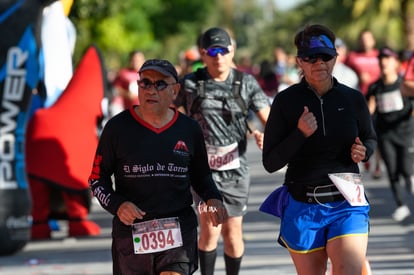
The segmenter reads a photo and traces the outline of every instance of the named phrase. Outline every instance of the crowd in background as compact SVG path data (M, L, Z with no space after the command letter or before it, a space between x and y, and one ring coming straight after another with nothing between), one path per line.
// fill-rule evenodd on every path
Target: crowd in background
M337 38L335 44L338 54L337 60L333 72L333 76L343 83L362 92L368 103L369 98L367 94L369 86L382 77L379 57L380 49L373 34L370 30L362 30L359 35L356 48L350 49L342 38ZM235 57L233 66L239 70L253 75L257 80L259 84L268 97L271 104L276 95L291 85L300 81L302 74L296 63L296 55L277 45L272 53L273 58L266 59L254 62L249 54L243 53ZM129 63L126 67L111 75L110 79L113 95L109 109L110 117L133 104L137 104L137 88L136 81L139 80L137 72L145 60L144 52L135 49L129 55ZM176 69L180 77L196 70L204 65L200 54L199 37L195 44L179 53ZM368 163L361 164L361 169L372 174L372 179L379 179L387 172L387 168L378 149ZM398 73L401 77L406 69L411 52L405 50L398 53ZM401 221L410 215L410 211L406 209L400 216L398 212L404 204L397 201L397 208L392 217L397 221ZM377 112L371 106L374 123ZM237 46L235 38L232 42ZM392 190L397 187L392 186Z

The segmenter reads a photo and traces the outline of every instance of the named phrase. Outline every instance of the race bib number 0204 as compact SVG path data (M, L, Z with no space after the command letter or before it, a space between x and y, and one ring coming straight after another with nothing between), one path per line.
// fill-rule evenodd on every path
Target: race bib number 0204
M209 165L212 170L223 171L227 170L236 169L240 167L240 162L238 148L238 144L237 142L226 146L222 146L206 145L208 157Z
M365 197L364 187L361 181L361 175L354 173L334 173L332 174L328 174L328 176L348 202L353 206L362 206L369 205Z
M144 254L158 252L182 246L183 245L182 238L179 222L177 217L171 218L157 219L139 223L132 224L132 234L135 254Z

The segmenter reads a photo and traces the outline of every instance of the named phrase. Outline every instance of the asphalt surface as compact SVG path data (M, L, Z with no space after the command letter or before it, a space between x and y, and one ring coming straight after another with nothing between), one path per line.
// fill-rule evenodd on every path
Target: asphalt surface
M111 230L111 216L102 210L98 203L93 203L90 219L98 223L103 230L99 237L67 238L67 227L65 221L59 221L60 231L53 232L52 239L48 240L29 242L23 250L13 255L0 257L0 274L5 275L88 274L111 274L110 236ZM268 174L263 168L261 162L261 154L252 141L249 144L248 156L250 164L251 182L251 195L249 201L249 211L246 215L244 221L245 253L242 264L241 275L268 275L272 274L283 275L296 274L294 267L287 251L276 243L279 227L279 219L258 211L259 206L269 193L283 182L283 170L273 174ZM363 180L368 198L371 204L371 230L369 240L367 257L371 265L372 275L414 275L414 215L399 223L392 220L391 215L395 207L387 180L383 177L379 180L373 180L369 172L363 172ZM221 242L218 249L218 257L216 265L216 275L225 275ZM408 195L410 209L414 214L414 201L412 195Z

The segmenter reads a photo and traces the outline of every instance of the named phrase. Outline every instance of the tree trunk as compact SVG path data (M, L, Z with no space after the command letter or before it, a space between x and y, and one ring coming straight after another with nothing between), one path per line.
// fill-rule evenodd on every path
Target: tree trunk
M401 9L403 14L404 30L405 39L406 47L405 47L407 50L414 51L414 0L403 0L401 3Z

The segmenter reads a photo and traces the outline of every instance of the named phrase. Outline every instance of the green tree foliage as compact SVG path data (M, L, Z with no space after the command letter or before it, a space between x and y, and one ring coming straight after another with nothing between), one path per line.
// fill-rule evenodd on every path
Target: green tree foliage
M302 0L296 8L287 11L279 9L273 0L153 0L149 1L139 0L108 1L104 0L75 0L70 16L77 29L76 61L89 44L96 43L103 52L108 68L115 69L125 64L128 52L134 49L142 49L148 57L162 57L178 63L179 53L194 45L199 34L209 27L220 26L228 29L237 41L236 61L240 55L249 55L256 64L265 59L272 60L274 47L283 47L289 52L295 54L293 39L296 32L306 24L317 23L325 24L333 29L337 36L343 38L351 48L356 47L357 36L362 29L370 29L374 32L379 46L387 44L399 50L406 48L414 50L414 0L333 0L329 1L311 0Z
M377 46L389 45L397 50L409 49L414 50L414 0L334 0L330 1L310 0L304 1L295 8L287 12L275 11L274 20L259 30L259 34L257 53L271 52L269 45L284 47L288 52L295 53L293 42L293 36L299 29L308 24L318 23L327 25L335 32L337 36L345 40L350 48L356 48L359 33L364 29L368 29L372 30L377 40Z
M178 49L194 44L197 36L201 29L199 22L204 22L208 16L209 11L214 3L209 1L163 0L153 0L149 1L135 0L112 1L100 0L75 0L69 16L77 28L77 42L75 56L76 61L89 44L97 44L104 54L108 67L115 68L125 64L128 52L134 49L143 50L147 56L168 58L174 61L177 57Z

